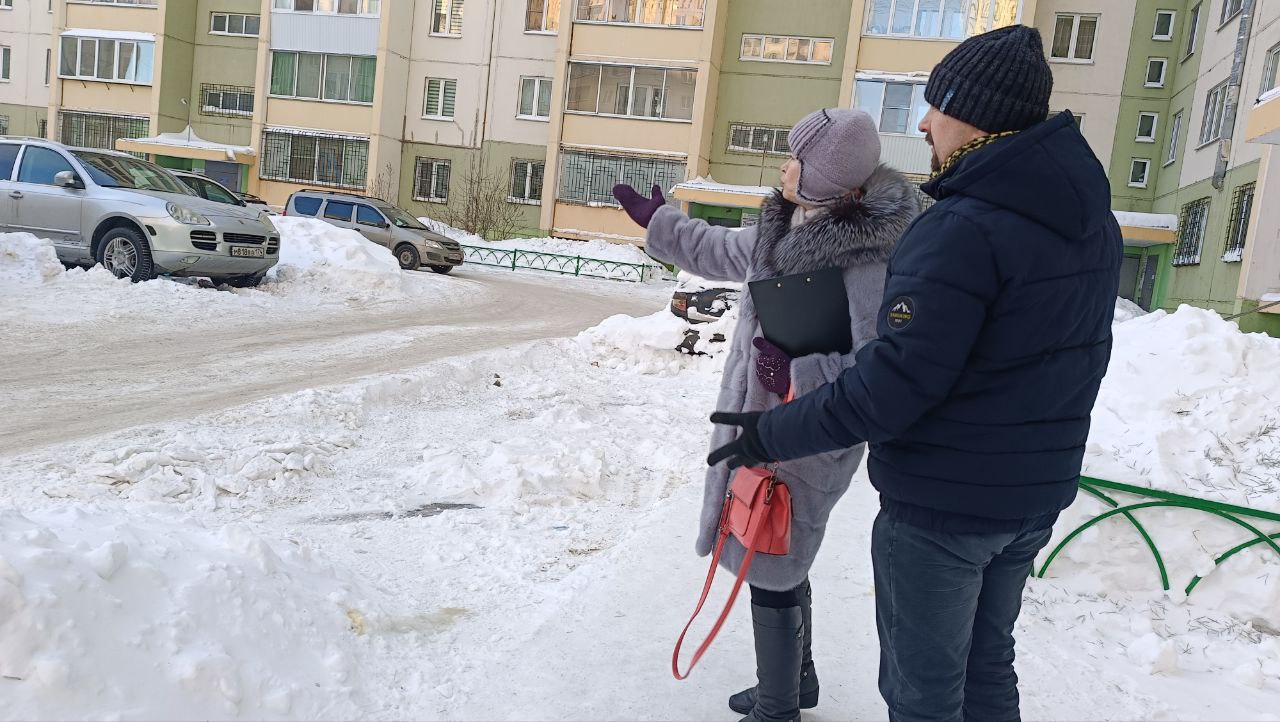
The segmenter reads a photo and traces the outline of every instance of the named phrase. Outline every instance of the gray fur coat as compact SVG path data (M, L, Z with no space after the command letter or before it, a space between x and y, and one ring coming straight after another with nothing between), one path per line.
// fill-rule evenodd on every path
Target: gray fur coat
M809 213L803 222L793 225L796 207L776 193L763 204L759 225L736 232L690 218L669 205L658 210L647 229L647 253L707 279L742 282L834 267L843 268L852 322L853 350L848 354L816 354L792 360L792 387L798 397L836 379L840 372L853 364L856 351L875 337L888 260L895 242L920 210L915 188L897 172L882 164L865 184L863 198ZM847 488L863 457L864 444L847 449L780 464L779 478L788 485L794 501L790 554L783 556L756 555L747 582L761 588L782 591L798 586L806 577L819 548L831 510ZM733 412L766 410L780 403L780 398L765 389L754 373L756 352L751 340L761 332L749 293L743 291L738 304L739 316L725 366L716 410ZM718 522L731 472L722 464L707 471L696 551L701 557L711 553L717 540ZM744 547L730 537L720 563L736 573L744 556ZM732 441L733 427L714 426L711 439L713 449Z

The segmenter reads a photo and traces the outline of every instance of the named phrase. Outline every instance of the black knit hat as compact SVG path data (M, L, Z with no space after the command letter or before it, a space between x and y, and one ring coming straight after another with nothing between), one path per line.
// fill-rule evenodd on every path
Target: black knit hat
M1045 58L1040 33L1034 28L1016 25L995 30L966 40L945 56L933 70L925 90L925 100L941 112L989 133L1022 130L1046 120L1053 80L1050 68Z

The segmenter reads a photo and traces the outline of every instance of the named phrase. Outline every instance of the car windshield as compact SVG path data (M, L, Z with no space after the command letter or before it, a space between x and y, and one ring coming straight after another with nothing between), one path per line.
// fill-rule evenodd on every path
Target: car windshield
M99 185L106 187L146 190L187 195L196 194L158 166L129 157L85 151L73 151L74 155L85 167L91 178Z
M379 205L378 209L386 215L396 227L423 230L430 230L415 218L406 212L393 206L385 206Z

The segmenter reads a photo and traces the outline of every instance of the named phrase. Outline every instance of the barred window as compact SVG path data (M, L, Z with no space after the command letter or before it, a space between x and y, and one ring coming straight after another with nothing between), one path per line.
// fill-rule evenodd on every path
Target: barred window
M147 137L149 129L149 119L144 116L130 116L60 111L58 115L59 141L69 146L88 148L114 150L116 141L120 139L131 139Z
M253 115L255 88L247 86L230 86L207 84L202 84L201 89L202 100L200 110L203 115L230 117L249 117Z
M790 129L732 124L730 126L728 150L737 152L754 153L765 153L785 155L790 152L787 140Z
M558 198L564 201L603 206L619 206L612 194L613 186L624 183L640 189L647 189L656 184L666 191L685 180L685 165L683 161L655 158L599 154L586 152L567 152L562 156L561 173Z
M37 136L41 138L48 138L48 123L47 118L39 118L37 121Z
M1226 246L1222 260L1226 262L1239 262L1243 260L1243 255L1255 193L1255 183L1249 183L1239 186L1236 190L1233 198Z
M264 130L260 175L261 179L303 183L354 189L364 189L366 184L369 144L368 139L332 134L304 132L279 129Z
M1180 218L1178 243L1172 262L1173 266L1194 265L1199 264L1203 246L1203 242L1207 224L1210 205L1210 198L1202 198L1187 204L1183 206Z
M514 160L512 166L512 180L509 201L525 203L540 203L542 195L544 170L544 163L539 161L525 160Z
M7 135L8 133L9 119L7 115L0 115L0 136Z
M413 193L414 200L438 203L448 203L451 164L449 160L418 157L415 161L415 167Z

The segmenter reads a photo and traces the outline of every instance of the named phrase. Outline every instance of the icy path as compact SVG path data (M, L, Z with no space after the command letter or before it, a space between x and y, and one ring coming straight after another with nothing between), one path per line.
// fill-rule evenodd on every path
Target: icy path
M417 366L441 358L477 352L536 339L569 336L615 313L644 314L670 292L669 286L561 279L470 267L444 279L434 274L406 274L405 283L422 287L423 293L399 299L330 304L298 309L295 305L230 311L215 306L206 317L193 318L140 315L134 311L107 314L97 323L14 325L0 350L0 387L5 389L5 420L0 426L0 455L133 426L189 417L279 394Z

